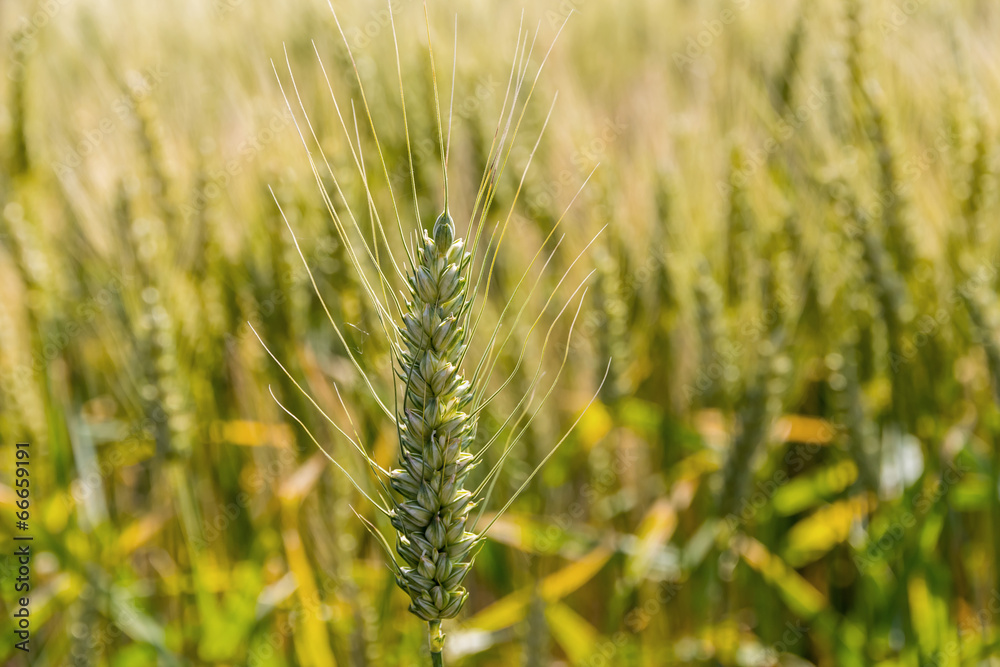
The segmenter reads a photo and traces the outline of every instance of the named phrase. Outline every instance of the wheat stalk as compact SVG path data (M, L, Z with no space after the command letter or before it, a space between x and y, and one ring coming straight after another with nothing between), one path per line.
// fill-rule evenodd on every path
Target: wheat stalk
M353 446L371 470L380 490L372 495L318 442L302 421L278 402L364 497L386 517L395 531L395 549L374 523L355 512L382 547L400 588L410 596L410 611L428 624L431 658L440 666L445 642L441 621L457 616L469 596L462 584L493 523L500 518L564 441L597 396L607 377L610 361L600 385L574 423L482 529L476 529L505 461L553 392L567 361L572 333L585 296L588 274L576 287L552 319L541 343L542 358L558 323L573 302L577 302L561 361L547 389L540 392L541 360L516 407L483 446L473 453L479 416L512 380L525 359L523 346L510 375L491 391L494 370L539 285L540 276L529 286L525 280L543 251L536 252L503 308L471 375L463 373L472 338L481 324L498 254L540 137L531 151L507 214L488 235L486 217L536 83L552 47L543 58L529 86L526 74L534 43L521 28L502 110L465 239L459 238L448 203L448 162L451 118L449 113L447 145L442 124L433 51L429 48L442 168L444 207L428 234L420 225L399 47L390 10L417 234L406 232L360 77L344 31L330 5L359 85L363 118L367 120L391 200L404 258L379 253L380 244L392 248L369 185L357 117L350 131L317 49L316 54L362 182L372 223L371 242L367 241L304 108L286 51L286 63L298 109L296 114L275 67L281 92L293 117L326 207L368 298L372 301L391 351L395 384L392 408L383 400L348 346L345 351L384 413L395 423L399 442L398 466L386 471L368 453L355 430L353 436L331 419L263 343L265 349L295 386ZM509 436L496 461L475 488L467 488L468 477L505 430ZM596 240L596 235L567 267L527 331L525 346L575 265ZM340 341L344 343L342 329L328 310L296 237L276 196L275 200L316 292ZM328 191L309 146L316 145L334 190ZM541 245L545 248L588 180L589 175ZM478 247L485 239L493 258L476 261Z

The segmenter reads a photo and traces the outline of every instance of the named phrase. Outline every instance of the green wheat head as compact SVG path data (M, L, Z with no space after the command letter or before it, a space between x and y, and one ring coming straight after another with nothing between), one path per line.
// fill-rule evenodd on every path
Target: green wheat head
M397 419L400 449L399 468L391 471L391 486L401 499L389 514L397 535L396 551L403 561L397 576L398 585L413 599L409 610L427 622L455 617L469 594L461 585L472 564L471 551L478 537L465 529L473 505L471 492L465 489L466 480L476 461L468 450L476 434L477 418L469 412L475 397L471 385L458 370L466 346L464 325L468 302L464 269L472 260L463 240L456 240L454 221L446 211L436 220L432 238L424 234L417 265L408 281L411 296L400 332L404 347L398 361L398 373L406 388L402 407Z
M396 199L360 77L342 28L341 32L358 83L363 111L392 203L390 217L395 219L399 241L395 255L369 184L376 179L365 170L357 119L350 130L331 86L334 107L362 181L372 222L370 240L366 237L312 126L285 54L298 111L281 91L293 116L331 220L375 309L390 350L395 378L392 405L382 399L343 337L342 326L330 315L287 218L285 222L327 316L347 354L385 415L393 421L400 442L396 467L386 471L371 456L355 430L353 436L323 413L340 435L349 440L373 474L379 491L371 495L324 449L301 420L279 403L365 498L387 518L395 532L395 549L375 524L357 513L384 551L400 588L411 598L410 611L429 624L431 655L439 665L444 642L440 621L457 616L469 595L462 584L490 527L505 512L570 433L564 434L484 527L476 528L506 460L551 394L565 366L570 345L567 339L559 368L544 388L541 360L516 405L486 442L475 447L479 416L514 378L525 357L525 340L511 374L495 387L490 384L502 352L511 340L552 256L547 257L532 285L527 282L528 272L543 253L540 247L501 310L496 326L485 338L485 352L473 364L469 344L480 325L497 258L524 181L523 173L507 215L489 232L486 217L546 55L530 81L526 81L532 45L521 30L495 138L469 219L467 239L458 238L454 219L449 211L447 166L450 143L445 144L433 52L429 52L437 114L444 205L429 234L422 228L415 181L402 73L397 46L397 72L411 178L415 226L408 230ZM551 319L540 348L543 359L556 325L572 302L579 300L568 334L572 333L585 293L586 276ZM596 239L596 235L567 267L526 333L530 338L579 259ZM496 461L472 487L469 476L505 431L506 440ZM282 365L295 387L321 412L320 407ZM546 247L564 217L564 211L541 246ZM313 160L310 144L316 146L323 163ZM472 371L468 378L463 371L467 361Z

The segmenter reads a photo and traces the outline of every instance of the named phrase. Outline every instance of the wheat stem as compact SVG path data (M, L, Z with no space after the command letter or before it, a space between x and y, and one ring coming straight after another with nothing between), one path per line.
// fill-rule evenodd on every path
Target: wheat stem
M445 636L441 629L441 621L430 621L428 624L429 631L430 651L433 667L443 667L443 651Z

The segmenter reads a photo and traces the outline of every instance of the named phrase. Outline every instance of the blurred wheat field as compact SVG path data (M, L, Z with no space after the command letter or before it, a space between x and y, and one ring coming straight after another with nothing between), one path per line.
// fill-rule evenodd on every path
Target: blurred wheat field
M721 2L548 0L523 8L496 2L429 2L429 30L445 91L455 74L450 164L451 205L460 228L468 224L523 25L538 38L529 67L533 72L562 25L488 216L493 223L513 207L512 230L499 247L484 324L492 327L525 271L541 288L526 301L548 327L557 313L544 300L571 296L558 277L591 278L577 325L557 321L554 352L522 323L497 365L514 389L482 416L489 437L529 387L536 366L553 378L565 352L567 368L498 482L496 497L508 498L579 417L579 424L523 495L495 524L468 580L469 602L447 629L450 665L1000 665L1000 353L997 106L1000 101L1000 7L987 1L734 0ZM348 359L350 350L382 391L391 391L390 349L325 205L280 90L293 75L321 143L352 202L368 205L316 54L346 110L362 102L346 50L326 2L13 0L0 6L0 428L0 661L11 666L256 665L426 665L426 632L358 517L388 526L274 402L271 390L353 475L364 478L364 463L264 351L249 325L338 424L352 424L385 468L397 460L397 435ZM366 153L373 199L381 207L415 189L426 230L442 207L440 156L422 2L334 3L359 69L387 164ZM31 653L16 649L15 443L31 442ZM337 341L274 202L280 201L335 320L349 324ZM558 234L565 235L545 272L528 264L572 201ZM413 157L409 170L391 24L395 23ZM559 92L519 196L517 182Z

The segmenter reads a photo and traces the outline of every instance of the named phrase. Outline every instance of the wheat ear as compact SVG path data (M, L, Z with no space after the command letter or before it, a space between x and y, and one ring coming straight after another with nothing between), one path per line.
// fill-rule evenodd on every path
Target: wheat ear
M470 510L475 506L463 484L476 463L468 448L475 437L477 417L467 410L474 398L472 387L457 368L465 347L465 331L462 324L467 307L467 290L464 270L472 258L462 239L455 240L455 225L447 210L435 222L432 238L424 232L417 265L407 279L412 296L399 331L403 343L397 370L406 387L397 421L400 447L399 468L390 471L390 484L403 500L391 512L391 523L398 533L396 551L403 561L397 574L397 584L411 596L410 611L431 624L458 614L469 593L460 585L471 566L470 552L477 536L465 529Z
M385 552L399 587L411 597L410 611L428 623L432 663L441 665L445 639L440 622L457 616L469 594L461 584L493 523L501 517L568 437L603 387L611 363L591 400L570 427L483 528L477 528L481 507L471 523L468 518L475 505L486 505L505 461L552 393L568 360L569 343L586 294L587 275L572 293L550 323L541 345L542 358L558 322L574 300L578 300L559 368L538 402L533 399L543 376L541 360L515 410L475 453L468 451L476 437L478 417L521 368L528 339L516 357L512 373L493 393L488 390L495 367L524 311L524 305L508 318L509 301L499 317L511 331L502 336L499 322L486 341L486 351L467 380L462 371L471 340L483 314L497 256L538 143L530 153L508 213L487 236L494 255L473 266L496 188L540 73L551 49L544 56L517 111L534 43L520 28L515 60L486 169L470 217L466 241L458 238L448 204L447 147L444 140L433 51L429 49L442 162L444 210L428 233L418 226L416 235L407 238L361 79L347 40L334 12L360 91L362 116L367 122L382 169L405 256L403 263L386 254L387 271L383 271L378 241L390 245L369 185L356 116L352 137L314 43L314 48L363 185L372 221L372 242L368 243L303 105L286 53L291 89L304 122L300 123L275 66L275 75L326 207L389 342L394 374L399 381L391 409L378 395L369 377L345 342L341 328L328 310L302 249L277 197L275 202L328 319L352 363L383 412L395 422L400 446L397 467L387 472L372 459L355 430L354 438L332 420L264 345L281 370L364 459L382 491L374 498L322 447L303 422L279 403L366 499L388 518L396 532L395 549L372 522L355 512ZM465 489L466 478L507 428L511 432L498 460L471 491ZM572 269L604 230L602 229L567 267L525 335L530 338ZM390 11L404 128L409 146L409 133L395 25ZM514 288L528 303L539 281L519 293L528 273L542 254L540 248ZM541 245L547 245L582 190L582 185ZM402 304L391 287L393 274L402 280ZM334 192L328 191L320 175L320 164L326 167ZM313 159L309 138L317 146L321 161ZM413 192L415 220L421 219ZM377 275L370 278L366 265Z

